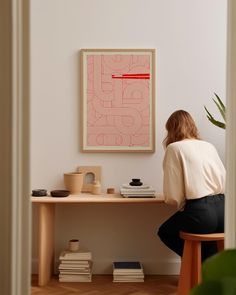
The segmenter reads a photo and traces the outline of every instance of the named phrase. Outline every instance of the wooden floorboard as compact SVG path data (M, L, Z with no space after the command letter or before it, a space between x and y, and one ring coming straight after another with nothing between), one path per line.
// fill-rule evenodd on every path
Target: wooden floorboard
M37 276L33 275L32 280L31 295L67 295L71 294L92 295L175 295L177 290L178 276L145 276L145 282L137 283L112 283L112 276L106 275L93 275L92 282L78 283L62 283L58 281L58 277L54 276L47 286L41 287L37 286Z

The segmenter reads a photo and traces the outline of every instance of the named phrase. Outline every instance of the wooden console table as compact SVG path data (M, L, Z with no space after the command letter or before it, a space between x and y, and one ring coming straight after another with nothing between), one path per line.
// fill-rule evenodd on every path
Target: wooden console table
M32 203L37 203L39 208L39 251L38 274L38 282L39 286L43 286L47 284L50 280L51 276L53 272L54 252L54 228L55 204L66 203L66 204L75 203L99 203L97 204L106 203L114 204L119 203L128 204L141 203L139 204L148 203L164 203L162 195L158 195L154 198L125 198L118 194L108 194L94 195L87 193L83 193L79 195L71 195L67 197L63 198L58 198L49 196L41 197L31 197Z

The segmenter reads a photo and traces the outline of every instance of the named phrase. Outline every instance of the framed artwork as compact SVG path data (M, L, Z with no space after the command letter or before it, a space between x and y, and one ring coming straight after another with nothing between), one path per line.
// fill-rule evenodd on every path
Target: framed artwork
M81 143L83 152L155 152L155 49L82 49L81 52L81 116L82 121L81 128Z

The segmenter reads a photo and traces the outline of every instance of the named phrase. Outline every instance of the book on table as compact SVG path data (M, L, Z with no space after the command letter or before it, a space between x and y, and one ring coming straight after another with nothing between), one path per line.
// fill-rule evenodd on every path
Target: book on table
M120 188L120 194L124 197L155 197L156 192L153 188L148 185L134 186L132 186L128 184L122 184Z

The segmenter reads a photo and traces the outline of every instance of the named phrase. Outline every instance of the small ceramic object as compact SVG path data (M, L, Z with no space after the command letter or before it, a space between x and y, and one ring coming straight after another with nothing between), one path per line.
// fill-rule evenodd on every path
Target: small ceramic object
M101 194L101 186L100 181L94 181L92 189L92 194L97 195Z
M73 172L69 173L65 173L64 176L64 184L66 189L69 190L72 195L80 194L82 189L84 178L84 174L80 172Z
M144 183L140 182L140 179L139 179L132 179L132 180L129 184L132 186L140 186Z
M34 189L36 190L32 190L32 196L47 196L47 190L45 189Z
M51 196L54 197L66 197L70 195L70 191L66 190L55 190L51 191Z
M69 251L75 252L79 250L79 240L77 239L71 239L70 241L69 239L68 246Z
M107 188L107 194L114 194L115 192L115 188Z
M79 166L78 168L78 172L80 172L84 174L84 180L82 188L82 192L92 192L93 184L94 181L100 181L101 183L101 166Z

